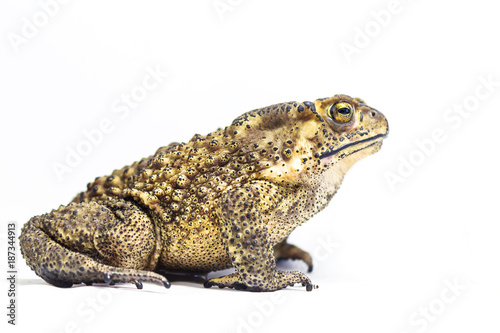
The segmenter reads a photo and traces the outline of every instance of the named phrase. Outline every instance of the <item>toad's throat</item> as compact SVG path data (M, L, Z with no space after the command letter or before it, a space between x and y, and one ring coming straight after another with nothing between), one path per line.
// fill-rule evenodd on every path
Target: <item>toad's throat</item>
M369 138L354 142L352 142L343 146L333 150L330 149L321 154L320 159L328 157L336 154L343 150L352 146L353 146L367 142L376 140L380 138L384 138L388 135L385 133L381 133ZM371 146L373 145L369 145L355 151L357 151L362 150Z

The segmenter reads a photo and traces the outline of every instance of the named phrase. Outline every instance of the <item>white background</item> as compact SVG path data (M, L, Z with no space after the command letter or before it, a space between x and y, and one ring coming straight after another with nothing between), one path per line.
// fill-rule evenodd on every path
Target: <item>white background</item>
M309 293L299 286L275 293L251 293L206 288L190 283L173 283L171 290L147 283L141 291L130 285L111 288L81 286L63 290L46 284L27 267L18 252L17 327L6 325L7 284L2 276L0 321L11 332L117 332L121 331L254 332L317 330L332 332L498 332L500 308L498 218L498 145L500 61L498 11L490 1L383 1L266 1L262 0L146 1L67 1L47 17L39 2L3 0L0 5L1 47L0 76L0 147L2 271L6 271L6 222L16 221L18 229L30 218L67 203L93 179L153 153L159 147L174 141L187 141L195 133L205 134L229 123L242 112L279 102L312 100L341 93L360 97L387 116L391 131L381 151L354 166L328 208L293 233L290 240L315 256L315 270L308 275L320 288ZM89 151L58 179L53 165L65 162L70 151L86 140L84 132L94 131L107 118L113 129L90 147ZM149 67L169 74L127 114L116 112L121 96L139 90ZM280 268L306 270L301 262L287 262ZM429 142L437 131L440 142ZM26 26L34 22L40 27L31 30ZM488 79L494 83L487 86L480 82Z

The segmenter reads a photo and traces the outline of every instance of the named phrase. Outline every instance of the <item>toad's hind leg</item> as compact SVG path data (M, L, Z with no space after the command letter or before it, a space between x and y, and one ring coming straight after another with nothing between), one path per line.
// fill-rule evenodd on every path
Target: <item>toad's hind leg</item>
M61 207L47 214L34 217L23 226L20 238L21 251L31 269L47 282L59 287L70 287L74 284L83 283L89 284L98 283L130 282L135 283L138 288L142 288L142 282L151 282L162 283L166 288L171 285L162 275L149 271L156 267L160 251L159 234L147 215L136 206L122 200L115 201L80 203Z
M290 259L294 260L299 259L303 261L307 264L308 268L308 272L311 272L313 268L313 264L311 255L307 252L292 244L287 243L287 238L286 238L274 246L274 250L276 258L276 260Z

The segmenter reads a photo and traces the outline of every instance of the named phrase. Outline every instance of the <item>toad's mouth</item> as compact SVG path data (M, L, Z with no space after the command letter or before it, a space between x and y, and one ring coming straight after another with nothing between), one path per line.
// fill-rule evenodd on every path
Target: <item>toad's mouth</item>
M359 141L352 142L336 149L330 149L324 152L320 155L319 159L322 159L336 154L347 148L361 144L373 141L378 141L379 142L383 141L378 139L382 139L387 137L388 133L381 133L369 138L364 139ZM372 143L355 150L348 154L349 155L350 155L359 151L370 147L378 143L376 142L372 142Z

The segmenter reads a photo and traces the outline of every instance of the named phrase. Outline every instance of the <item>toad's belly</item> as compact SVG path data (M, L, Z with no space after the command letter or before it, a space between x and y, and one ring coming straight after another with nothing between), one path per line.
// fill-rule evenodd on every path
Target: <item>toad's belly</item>
M189 271L211 271L224 269L232 267L231 261L228 255L219 232L213 233L200 233L181 239L166 239L163 243L163 249L160 256L159 262L159 266L164 269L170 270Z

